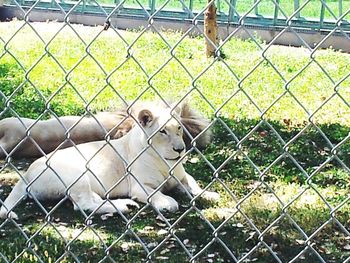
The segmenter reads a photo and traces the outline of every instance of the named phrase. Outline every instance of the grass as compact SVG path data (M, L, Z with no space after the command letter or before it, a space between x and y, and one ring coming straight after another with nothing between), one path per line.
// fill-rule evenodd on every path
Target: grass
M177 100L189 93L193 105L209 117L233 95L217 114L221 118L215 120L213 125L214 137L213 142L202 154L212 164L211 168L199 154L191 153L185 167L200 183L220 192L222 197L218 203L212 204L200 201L195 203L207 222L190 205L189 199L174 192L175 198L180 201L180 212L164 214L173 228L157 218L157 214L148 207L134 218L136 211L126 217L131 220L130 229L142 239L148 249L142 247L121 217L117 216L105 220L97 216L87 220L80 212L73 212L71 202L65 202L56 207L57 202L45 202L44 207L53 214L45 219L46 213L33 201L22 202L16 210L20 217L20 228L10 220L0 224L0 252L10 261L18 256L18 262L37 262L37 255L45 262L53 262L61 258L62 262L75 262L74 254L81 262L97 262L107 254L117 262L138 262L146 259L147 253L160 246L152 255L154 261L183 262L190 260L183 248L198 256L197 262L232 262L232 258L225 246L239 259L253 249L245 261L276 262L270 251L270 247L284 263L297 256L305 247L305 234L310 238L309 245L302 257L304 262L320 262L312 249L316 251L328 262L342 262L349 257L349 237L344 229L349 229L349 172L342 165L350 166L350 142L345 140L337 151L337 159L332 157L331 146L319 131L334 145L341 143L350 132L350 110L346 103L350 102L349 79L340 82L334 96L334 84L346 77L350 69L350 55L329 49L316 51L310 64L310 53L302 48L272 46L265 52L268 62L262 59L261 50L254 41L244 41L233 38L224 45L225 59L217 61L208 69L213 60L204 56L203 39L186 37L174 50L175 58L170 55L170 49L157 33L148 32L140 36L140 31L118 32L129 46L111 30L101 31L100 27L73 26L88 46L88 49L67 25L55 38L51 39L62 24L56 23L31 23L45 42L48 53L44 52L45 45L27 25L15 34L23 22L0 23L0 78L1 92L13 101L10 108L1 113L1 118L13 115L15 110L20 116L46 118L51 114L63 115L84 113L86 106L93 111L108 110L122 104L122 99L132 100L144 91L142 99L158 98L157 92L167 99ZM7 196L17 175L8 164L0 173L0 196L2 201ZM162 32L162 35L173 48L182 35L177 32ZM22 163L13 159L12 164L23 173L31 160ZM200 253L213 238L211 225L216 229L219 238ZM212 167L219 169L218 178L214 180ZM312 120L317 126L308 125L308 120L313 112ZM6 99L1 99L0 110L4 109ZM5 41L15 35L5 47L1 39ZM175 232L166 239L171 228ZM258 40L258 44L265 49L265 44ZM274 103L277 98L285 93L282 99ZM25 235L33 238L27 243ZM287 81L289 93L284 88ZM125 231L125 236L117 241ZM279 75L271 65L278 69ZM288 149L283 143L288 142Z
M228 55L224 61L215 63L208 69L209 62L203 54L204 50L203 39L187 37L174 48L175 57L170 56L170 49L158 34L154 33L141 34L140 38L138 32L122 32L122 37L130 46L126 46L123 40L112 31L100 32L101 28L91 28L87 31L84 27L76 27L77 31L88 46L90 56L85 52L86 46L69 27L65 27L56 37L52 38L61 25L51 23L49 32L44 24L33 24L38 33L46 40L48 53L44 52L45 45L28 26L24 26L5 47L12 52L6 52L1 58L4 78L11 74L10 81L18 84L24 81L25 89L19 89L13 96L14 108L24 115L34 116L45 108L45 103L50 103L51 109L59 115L83 112L85 103L93 110L102 110L122 103L120 97L126 100L132 100L144 90L143 99L158 97L154 89L167 98L180 99L189 92L197 107L210 117L215 113L214 109L221 107L219 114L225 117L254 119L262 116L267 119L280 120L296 125L309 119L311 112L313 121L317 123L338 123L344 125L349 125L349 108L344 101L349 101L350 95L348 88L350 81L347 77L350 67L350 56L330 50L320 50L313 54L314 60L310 62L310 52L302 48L287 48L273 45L264 52L268 62L261 57L261 49L252 41L243 41L232 38L222 49ZM0 30L1 35L5 40L10 38L22 24L18 23L4 23ZM169 45L174 46L180 38L180 33L169 32L161 34ZM6 85L3 92L7 95L11 93L16 85ZM15 56L27 73L20 69L13 56ZM28 39L29 45L19 44L23 38ZM337 82L337 93L341 96L334 96L334 87ZM277 103L273 103L283 93L284 95ZM33 99L36 108L31 109ZM202 100L201 96L205 96L207 101ZM259 46L264 47L264 43L260 42ZM36 62L35 68L29 68ZM228 103L223 103L232 96ZM332 95L330 101L323 105ZM97 39L91 42L98 33ZM131 45L136 38L137 42Z

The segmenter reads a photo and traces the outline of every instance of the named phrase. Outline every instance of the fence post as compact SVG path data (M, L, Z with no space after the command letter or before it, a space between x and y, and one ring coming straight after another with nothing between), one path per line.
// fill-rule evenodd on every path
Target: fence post
M300 6L299 0L294 0L294 11L298 10ZM298 11L295 15L295 17L299 19L300 17L300 11Z
M228 17L229 17L228 22L233 22L234 15L236 8L236 4L237 0L230 0L229 12Z
M276 0L275 4L274 13L274 20L273 24L276 25L277 23L279 9L279 5L280 1L278 0Z
M216 47L218 43L218 30L216 16L216 10L215 2L210 0L208 0L208 4L210 3L209 7L207 9L204 14L204 30L205 34L208 39L206 39L206 54L208 57L215 56L215 53Z
M321 6L320 17L320 21L319 28L320 30L323 26L324 19L325 15L325 6L323 2L321 2Z
M156 6L155 0L149 0L149 6L151 14L154 14L155 10L155 4Z

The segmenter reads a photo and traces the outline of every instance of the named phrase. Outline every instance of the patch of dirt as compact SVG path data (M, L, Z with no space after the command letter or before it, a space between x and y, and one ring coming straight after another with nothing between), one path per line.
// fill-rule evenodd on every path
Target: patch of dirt
M0 160L0 187L6 185L14 185L19 179L21 174L22 176L34 160L32 159L14 159L9 162L3 161L5 160Z

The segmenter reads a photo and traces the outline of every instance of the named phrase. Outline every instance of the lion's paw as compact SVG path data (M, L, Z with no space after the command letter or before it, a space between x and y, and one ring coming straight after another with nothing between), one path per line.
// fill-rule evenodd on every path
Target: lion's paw
M209 191L205 191L201 196L201 198L202 198L208 201L218 201L220 199L220 195L218 193Z
M12 218L13 219L18 220L18 218L17 214L11 211L9 214L5 209L1 209L0 212L0 219Z
M176 200L169 196L165 197L167 198L158 198L154 201L152 203L154 207L161 211L165 211L174 212L178 210L179 208L179 206Z
M134 207L139 208L139 205L134 201L130 199L117 199L119 200L114 200L114 205L121 211L119 212L125 213L130 212L130 208Z

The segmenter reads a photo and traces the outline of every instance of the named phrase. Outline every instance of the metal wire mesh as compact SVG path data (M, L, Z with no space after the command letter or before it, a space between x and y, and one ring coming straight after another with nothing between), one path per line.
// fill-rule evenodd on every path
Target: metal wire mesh
M76 182L87 173L93 173L89 162L105 147L111 146L110 134L106 131L105 144L86 163L86 172L66 186L67 196L61 200L50 203L42 202L33 196L32 202L17 200L19 220L9 218L0 223L1 239L10 241L8 251L0 251L1 262L84 262L91 259L91 262L160 261L167 259L192 262L350 262L349 202L350 196L348 191L350 171L347 148L350 138L350 134L340 136L336 142L317 120L334 100L343 108L344 118L349 117L350 105L346 83L349 73L336 80L317 56L321 46L334 34L344 35L344 41L349 42L348 32L343 31L342 24L350 9L335 14L326 1L320 1L324 13L326 9L336 21L334 27L314 47L307 44L293 25L293 21L307 6L310 1L306 1L288 16L279 1L270 1L286 19L284 27L269 44L265 44L246 27L245 20L262 1L254 1L248 11L240 16L237 27L217 46L216 57L208 60L198 73L193 73L178 55L176 51L194 31L199 32L207 40L199 20L213 0L195 14L189 12L191 24L187 31L181 33L176 41L170 41L154 18L170 4L170 0L164 2L156 9L150 11L142 2L133 1L147 18L147 26L137 31L137 36L131 40L121 33L111 19L116 17L127 1L118 1L112 11L107 11L98 2L93 1L107 22L105 28L97 27L87 41L79 26L70 23L70 19L85 2L80 0L68 11L60 9L65 21L50 28L50 36L42 37L42 31L30 19L31 13L41 2L36 2L28 9L23 9L19 1L14 3L23 16L11 37L0 36L1 51L0 59L9 56L23 72L24 78L10 94L0 89L0 97L3 104L2 118L9 115L19 119L23 117L12 102L23 88L30 89L44 102L34 123L26 128L26 136L6 157L0 171L5 174L11 169L21 179L30 161L16 160L11 156L28 138L40 149L40 145L31 138L31 131L34 126L49 115L58 120L66 134L66 142L71 141L69 133L87 116L94 116L93 105L105 91L111 91L120 104L127 107L151 94L153 98L167 102L164 90L160 91L156 80L161 72L172 63L176 63L189 84L177 99L178 103L194 95L208 108L213 117L207 129L220 126L232 147L228 154L216 153L224 157L214 163L208 155L194 146L186 154L190 160L202 159L203 165L197 169L206 169L211 177L204 189L209 191L219 185L221 195L230 200L230 207L216 209L214 219L208 215L198 197L186 192L182 200L179 212L173 214L159 212L148 203L128 214L119 213L116 217L96 215L97 208L90 214L81 208L73 214L70 202L69 193ZM308 56L308 60L303 62L293 76L286 77L270 52L278 38L287 32L296 35ZM227 62L222 54L229 43L243 32L248 35L260 53L259 59L251 62L250 69L243 74L237 73L237 67ZM328 81L330 90L319 105L306 105L304 98L297 93L294 83L311 67L317 67ZM250 77L263 66L268 67L282 87L278 94L271 94L271 100L264 105L260 105L252 89L245 88ZM279 108L282 101L287 98L300 109L305 120L298 132L285 133L269 117L270 112ZM68 87L83 107L84 111L71 129L67 129L52 108L55 101ZM221 70L225 70L234 84L227 96L218 102L209 99L201 87L204 76L212 77L212 69L219 64ZM102 38L106 31L124 45L119 63L112 68L106 66L94 52L94 44ZM334 163L344 173L345 193L335 202L330 200L320 184L319 174ZM225 107L238 98L248 102L252 112L256 112L257 119L239 130L227 123ZM143 37L151 33L163 42L164 56L152 70L138 57L137 50ZM84 52L70 65L58 57L52 46L61 32L68 29ZM127 98L125 91L115 86L112 78L130 64L143 74L144 84L137 93ZM302 184L295 188L295 193L282 193L269 179L274 170L287 164L300 176ZM91 95L77 85L76 70L88 59L92 62L96 71L103 76L103 84ZM28 63L13 50L12 43L26 30L31 31L40 42L36 59ZM61 81L49 95L31 76L42 63L47 63L47 56L61 76ZM310 148L301 141L312 133L323 141L323 150L318 150L319 158L314 167L295 153L297 147L306 152ZM230 170L229 164L237 159L243 160L250 171L241 171L255 175L254 183L245 185L234 185L234 176L228 180L221 175L226 172L234 175L238 171ZM307 210L309 200L303 201L300 209L300 199L317 198L324 215L313 218ZM253 156L245 150L255 143L274 144L276 148ZM275 211L270 216L253 212L247 208L258 205L256 197L261 195L267 198L265 211ZM149 195L148 202L168 180L173 179L173 167L169 167L169 176ZM2 189L1 206L10 189L3 184ZM234 10L239 1L221 1ZM340 249L329 253L325 247L328 243ZM109 195L114 186L105 190L105 203L109 202ZM38 174L36 178L27 184L27 192L31 186L43 174ZM195 233L206 235L204 239L192 240ZM311 230L304 229L306 220L313 223ZM55 172L50 163L50 157L46 159L47 169ZM271 141L254 141L256 135ZM180 4L190 10L187 2L179 0ZM142 153L130 163L125 160L129 168ZM235 187L245 187L240 194ZM127 177L133 175L129 172L117 184ZM336 179L332 189L337 192ZM23 220L21 210L27 212ZM275 242L288 242L285 246ZM259 217L264 218L264 223L259 222ZM283 121L290 122L288 115ZM271 154L270 160L263 157ZM95 118L99 126L104 126ZM317 86L317 75L314 81Z

